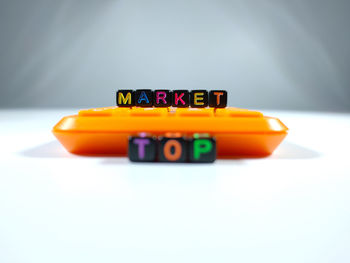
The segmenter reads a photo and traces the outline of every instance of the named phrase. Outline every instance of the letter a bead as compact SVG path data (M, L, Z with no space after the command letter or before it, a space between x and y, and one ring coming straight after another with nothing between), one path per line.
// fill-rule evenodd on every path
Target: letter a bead
M152 162L156 160L156 142L154 138L150 137L130 137L129 140L129 146L128 155L130 160L134 162Z
M142 90L136 90L135 93L135 106L144 107L152 107L153 105L153 94L152 90L146 89Z

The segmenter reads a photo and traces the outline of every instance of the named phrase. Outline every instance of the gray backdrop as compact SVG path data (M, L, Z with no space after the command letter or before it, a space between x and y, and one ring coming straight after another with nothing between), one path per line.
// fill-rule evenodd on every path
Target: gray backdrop
M95 107L115 104L114 92L118 89L150 88L155 89L228 89L230 106L256 108L349 111L350 107L350 0L267 0L263 1L245 0L93 0L0 0L0 107Z

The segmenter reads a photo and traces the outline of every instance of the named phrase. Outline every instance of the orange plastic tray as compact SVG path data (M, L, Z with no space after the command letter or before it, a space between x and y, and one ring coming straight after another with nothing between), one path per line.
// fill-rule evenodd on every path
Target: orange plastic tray
M54 126L53 133L62 144L69 152L77 154L104 154L127 155L128 137L143 132L150 133L154 135L163 135L169 132L179 132L186 136L191 136L195 133L207 133L216 138L217 142L217 152L218 158L226 158L246 156L254 156L258 157L270 155L286 136L288 128L277 118L263 116L261 112L235 108L225 108L221 109L207 108L136 108L105 107L78 111L78 115L66 116Z

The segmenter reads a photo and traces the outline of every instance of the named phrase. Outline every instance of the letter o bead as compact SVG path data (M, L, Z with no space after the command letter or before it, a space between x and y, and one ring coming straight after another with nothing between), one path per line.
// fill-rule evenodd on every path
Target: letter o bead
M184 138L180 137L176 138L168 137L164 137L159 139L159 161L162 162L185 162L187 159L187 150L188 152L187 142Z

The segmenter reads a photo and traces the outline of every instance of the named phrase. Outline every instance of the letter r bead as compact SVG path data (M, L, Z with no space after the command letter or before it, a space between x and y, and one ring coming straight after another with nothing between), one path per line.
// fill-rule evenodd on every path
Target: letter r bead
M155 90L154 93L154 100L153 105L156 107L170 107L172 103L172 101L171 92L168 90Z

